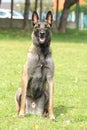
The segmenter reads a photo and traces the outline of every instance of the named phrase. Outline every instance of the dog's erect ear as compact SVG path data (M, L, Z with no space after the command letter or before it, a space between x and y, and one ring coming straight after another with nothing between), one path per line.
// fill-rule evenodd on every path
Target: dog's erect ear
M49 10L46 16L47 23L51 26L52 26L53 16L52 17L52 12L50 11Z
M32 22L34 26L38 21L39 18L37 12L35 10L32 15Z

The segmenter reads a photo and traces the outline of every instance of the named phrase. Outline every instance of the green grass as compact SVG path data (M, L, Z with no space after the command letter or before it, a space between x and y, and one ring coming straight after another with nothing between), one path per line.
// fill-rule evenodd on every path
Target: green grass
M21 74L23 66L26 60L28 47L30 46L31 42L31 38L30 33L26 33L20 30L15 29L3 30L1 28L0 33L0 130L87 130L87 43L87 31L68 30L66 34L57 34L53 31L53 37L51 46L52 46L53 55L55 66L55 80L54 101L54 110L57 122L53 122L46 118L33 115L31 115L27 116L22 119L21 119L17 117L17 113L15 107L15 103L14 99L17 88L19 88L21 83Z

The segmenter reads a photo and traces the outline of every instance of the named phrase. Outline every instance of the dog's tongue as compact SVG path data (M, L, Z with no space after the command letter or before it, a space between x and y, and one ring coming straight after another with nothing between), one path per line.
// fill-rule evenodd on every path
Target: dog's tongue
M45 38L39 38L39 39L42 44L45 40Z

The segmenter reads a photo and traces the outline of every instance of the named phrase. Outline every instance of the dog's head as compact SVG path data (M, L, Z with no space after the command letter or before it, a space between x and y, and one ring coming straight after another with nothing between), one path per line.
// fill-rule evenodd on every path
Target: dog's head
M47 13L45 22L39 21L39 17L36 11L34 11L32 17L32 22L34 27L33 32L33 33L32 37L33 43L34 44L37 46L49 46L50 45L51 37L51 33L50 29L52 25L52 14L50 10L48 13Z

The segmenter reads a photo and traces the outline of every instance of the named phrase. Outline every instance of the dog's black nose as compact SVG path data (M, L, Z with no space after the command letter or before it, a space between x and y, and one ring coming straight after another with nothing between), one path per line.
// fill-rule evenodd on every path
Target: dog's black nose
M44 31L40 31L39 36L41 37L39 38L44 38L45 34L45 32Z

